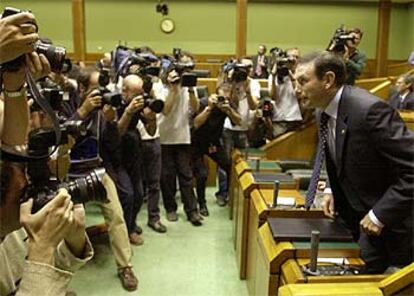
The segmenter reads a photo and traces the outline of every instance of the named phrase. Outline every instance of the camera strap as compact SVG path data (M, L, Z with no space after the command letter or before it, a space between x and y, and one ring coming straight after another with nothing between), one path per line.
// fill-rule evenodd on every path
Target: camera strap
M48 158L57 150L61 139L61 133L59 124L58 119L48 101L46 100L37 87L36 83L29 69L26 66L25 73L26 81L29 89L32 94L35 101L41 108L50 118L52 122L56 137L55 144L53 149L49 154L37 156L29 155L27 153L18 153L15 151L7 151L2 146L1 151L2 149L1 158L3 159L12 161L17 162L27 162L33 160L38 160Z

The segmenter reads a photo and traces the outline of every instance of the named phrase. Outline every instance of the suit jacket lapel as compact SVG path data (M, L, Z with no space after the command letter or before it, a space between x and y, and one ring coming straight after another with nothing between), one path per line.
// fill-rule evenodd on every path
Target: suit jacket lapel
M344 160L343 157L343 150L346 138L347 132L347 119L348 117L346 107L346 98L348 90L346 86L345 86L339 105L336 123L335 140L336 163L337 169L337 175L339 176L342 169L342 164Z

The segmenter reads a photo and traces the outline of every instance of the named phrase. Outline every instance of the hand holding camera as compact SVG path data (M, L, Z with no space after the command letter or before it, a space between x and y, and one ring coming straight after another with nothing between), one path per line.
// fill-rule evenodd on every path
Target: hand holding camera
M4 63L12 60L24 54L32 52L34 50L36 41L39 39L35 17L30 12L25 12L0 19L0 63Z
M111 122L115 120L116 118L116 111L114 107L110 105L106 104L105 104L102 109L102 112L106 121L109 122Z
M59 243L69 234L74 225L74 219L73 204L70 196L65 189L61 189L54 199L52 199L43 209L32 215L33 199L30 199L26 202L21 204L20 211L20 222L27 231L29 238L29 249L28 260L53 265L54 252Z
M26 55L26 64L28 67L33 76L34 80L36 81L43 78L47 76L51 73L51 67L49 63L49 62L44 54L39 54L36 52L32 52Z
M83 103L80 108L81 110L81 112L85 117L92 111L96 108L97 108L101 107L102 103L102 97L99 90L94 90L88 94L87 95Z
M144 100L143 96L140 95L132 99L125 111L128 115L131 115L135 113L144 108Z

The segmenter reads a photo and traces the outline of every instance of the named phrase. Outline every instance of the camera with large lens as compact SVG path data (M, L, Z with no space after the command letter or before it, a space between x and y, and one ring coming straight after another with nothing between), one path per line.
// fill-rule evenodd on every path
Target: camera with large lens
M38 54L42 54L46 57L50 64L52 71L60 73L63 72L69 72L71 68L71 63L69 59L66 59L66 49L62 47L56 47L51 44L47 44L39 41L35 45L35 50ZM25 56L21 56L13 60L2 64L2 68L7 71L14 72L18 71L25 62ZM22 10L10 7L6 7L3 12L2 17L3 18L16 14L26 12L31 12L28 10Z
M30 198L34 200L32 212L34 213L41 209L46 204L55 197L59 188L66 188L70 195L74 203L84 203L90 201L94 201L107 202L106 191L101 182L105 171L103 168L94 171L85 177L79 178L69 182L61 182L55 177L53 177L48 166L48 153L50 148L55 145L56 137L54 130L41 128L33 131L29 134L28 149L28 155L36 158L28 162L27 169L29 184L22 199L24 201ZM60 125L61 137L60 145L68 143L69 135L76 136L86 134L86 128L81 121L68 121Z
M147 93L144 93L143 97L144 99L144 108L147 107L152 111L156 113L161 113L164 107L164 101L157 99L153 97Z
M249 66L241 63L239 63L235 60L231 60L224 65L223 70L226 75L228 75L232 71L231 77L227 76L230 80L230 82L237 82L235 83L246 81L248 77L248 70Z
M287 52L280 50L277 57L276 56L277 72L277 76L279 80L279 81L283 81L284 77L289 76L289 73L293 66L296 60L288 56Z
M344 28L344 25L341 25L340 27L336 29L332 38L327 48L327 51L329 51L343 55L345 52L346 42L350 39L353 43L355 40L355 36L351 35L353 34Z
M274 107L270 98L265 98L262 104L261 108L263 116L263 117L267 118L268 117L272 118L273 116L274 111Z

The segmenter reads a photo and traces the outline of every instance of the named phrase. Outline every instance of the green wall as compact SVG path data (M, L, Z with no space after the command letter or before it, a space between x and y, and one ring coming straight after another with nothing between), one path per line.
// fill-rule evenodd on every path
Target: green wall
M86 0L86 31L88 52L103 52L113 49L120 40L125 41L134 46L149 45L159 52L170 52L173 47L181 47L200 54L206 53L227 54L235 53L236 5L235 1L167 0L170 10L169 16L176 22L176 30L170 34L163 34L160 29L161 15L155 12L156 0ZM325 48L335 29L342 23L350 27L360 27L365 34L361 44L361 49L366 52L369 58L375 58L377 19L377 3L347 3L335 4L331 2L323 3L311 3L304 1L293 2L253 1L248 4L248 21L247 50L248 54L254 54L259 44L264 43L269 47L278 46L283 48L298 46L302 52ZM73 51L71 0L0 0L3 6L11 6L31 9L35 13L38 20L41 34L49 37L57 44L66 46L69 51ZM414 46L414 4L407 5L394 5L391 18L389 53L389 59L405 59Z
M71 0L0 0L0 8L8 6L23 9L30 9L35 14L39 29L40 35L50 38L54 43L56 45L60 45L66 47L69 52L73 52L72 22L72 11Z
M413 51L414 49L414 3L411 3L409 8L408 19L408 26L407 35L409 39L410 42L408 43L410 46L410 50Z
M296 46L303 52L307 52L313 50L326 48L336 28L343 24L347 27L360 27L369 38L364 38L360 46L370 57L374 57L376 45L375 41L377 21L377 7L373 5L357 5L335 4L329 3L325 4L305 3L296 4L292 3L282 4L254 3L249 5L248 16L248 45L247 49L248 53L255 53L257 49L257 45L262 42L269 45L269 48L275 46L286 48Z
M235 35L235 15L236 7L235 3L223 2L191 1L168 1L170 10L169 17L175 21L176 27L175 31L170 34L163 33L160 29L161 14L155 12L156 1L128 1L86 0L86 16L87 20L86 31L88 43L88 51L95 52L111 49L121 40L127 40L129 45L149 45L159 52L171 52L172 47L181 47L196 53L234 53Z

